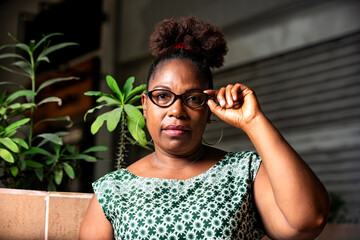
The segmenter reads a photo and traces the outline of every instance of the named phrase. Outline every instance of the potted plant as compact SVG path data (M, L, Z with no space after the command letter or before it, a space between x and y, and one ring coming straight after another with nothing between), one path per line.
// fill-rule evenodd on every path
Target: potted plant
M56 102L60 107L61 103L61 99L55 96L44 98L46 99L38 99L39 93L51 85L61 82L79 80L75 77L66 77L47 80L41 83L37 82L36 72L40 64L50 62L48 55L63 48L78 45L75 43L67 42L51 45L50 39L63 34L57 33L53 33L42 37L38 42L32 40L29 44L21 43L9 33L9 36L16 42L12 44L7 44L0 47L0 51L7 49L15 49L20 50L22 54L12 52L8 52L0 54L0 59L15 59L11 67L0 65L0 68L6 71L23 76L28 80L28 84L21 84L14 82L0 82L0 86L7 85L14 85L19 89L9 95L4 89L0 94L0 170L0 179L5 186L13 188L38 189L51 191L56 190L56 186L60 185L66 176L71 179L75 178L75 170L80 160L94 162L99 159L91 155L92 152L107 150L105 146L98 146L92 147L82 152L78 152L74 146L64 144L62 137L69 133L63 131L54 133L50 132L35 133L35 127L49 121L70 121L70 116L55 118L36 120L37 109L42 105Z
M114 94L105 93L98 91L90 91L85 93L85 95L97 97L98 106L88 110L84 117L85 121L87 114L92 113L96 110L102 109L104 107L108 107L109 111L103 113L97 117L91 126L91 133L96 134L101 126L106 122L108 131L113 132L118 125L120 129L120 135L118 141L118 150L116 164L118 169L124 167L127 149L125 148L127 144L137 145L151 151L153 150L153 145L146 140L146 135L144 129L145 125L145 121L142 117L142 105L134 105L141 99L141 95L146 91L146 84L142 84L134 88L133 84L135 79L134 77L129 77L125 83L122 90L119 87L116 81L112 76L108 75L106 79L107 84Z

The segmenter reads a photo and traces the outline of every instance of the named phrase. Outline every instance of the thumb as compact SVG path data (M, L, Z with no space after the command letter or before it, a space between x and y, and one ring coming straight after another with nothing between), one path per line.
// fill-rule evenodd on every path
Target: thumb
M220 118L222 118L222 117L224 113L225 109L223 109L220 105L216 104L214 100L210 99L207 102L207 103L209 107L211 112L212 112Z

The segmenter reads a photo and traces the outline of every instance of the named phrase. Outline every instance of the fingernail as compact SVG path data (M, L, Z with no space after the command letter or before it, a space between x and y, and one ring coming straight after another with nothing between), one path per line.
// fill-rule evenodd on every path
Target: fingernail
M225 105L225 101L224 100L220 100L220 105L223 106Z

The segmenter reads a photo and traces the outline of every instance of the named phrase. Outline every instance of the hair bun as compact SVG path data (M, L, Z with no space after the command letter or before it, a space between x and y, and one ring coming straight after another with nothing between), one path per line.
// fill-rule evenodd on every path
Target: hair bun
M152 55L157 58L182 43L188 49L200 55L204 60L205 64L212 68L218 68L222 66L224 61L224 57L227 52L227 46L222 31L214 25L201 21L190 16L178 19L172 18L164 20L155 25L155 29L150 38L150 50Z

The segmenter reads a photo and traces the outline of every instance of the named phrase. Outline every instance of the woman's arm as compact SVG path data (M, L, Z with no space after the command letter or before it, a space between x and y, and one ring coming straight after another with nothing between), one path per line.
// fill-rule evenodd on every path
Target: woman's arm
M82 224L80 229L79 238L81 240L89 240L93 239L100 240L110 240L114 239L113 233L113 229L111 224L105 216L103 212L100 204L95 194L94 194L92 198L86 213L83 219Z
M322 184L307 165L290 146L265 116L262 115L252 121L247 127L245 131L247 133L262 159L262 164L255 180L254 187L255 201L265 227L266 231L270 237L277 239L314 239L322 230L326 222L329 206L328 194Z
M266 231L271 238L280 239L313 239L321 232L326 222L329 206L329 201L327 193L323 185L307 165L291 147L261 111L256 98L252 90L241 84L230 85L217 91L211 90L206 91L209 95L216 96L221 106L215 104L215 102L210 100L208 104L212 112L225 121L234 126L240 128L247 134L263 160L254 184L254 189L255 201Z

